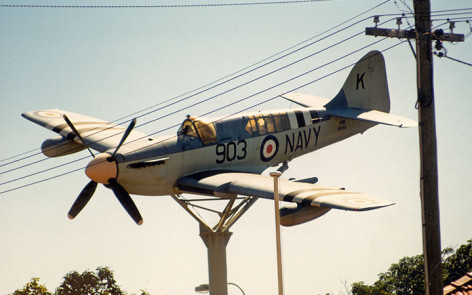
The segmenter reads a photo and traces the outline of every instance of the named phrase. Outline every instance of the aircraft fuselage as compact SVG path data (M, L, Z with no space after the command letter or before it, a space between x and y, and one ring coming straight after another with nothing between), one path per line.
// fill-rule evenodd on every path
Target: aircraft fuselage
M280 110L261 113L253 113L214 120L201 120L189 118L185 120L176 136L163 137L154 139L137 148L135 152L123 155L122 159L118 161L118 180L126 189L129 193L141 195L165 195L181 193L175 186L176 181L183 176L204 171L231 171L260 173L268 167L277 165L362 132L376 124L366 122L334 117L327 115L324 109L305 108L294 110Z

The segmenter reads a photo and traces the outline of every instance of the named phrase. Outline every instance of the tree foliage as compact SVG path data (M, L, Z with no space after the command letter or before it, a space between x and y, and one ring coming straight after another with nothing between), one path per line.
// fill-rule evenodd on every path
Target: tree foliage
M61 285L56 290L55 294L60 295L90 294L117 295L123 295L125 294L116 283L116 282L113 276L113 272L107 267L97 267L96 273L89 271L84 271L81 275L76 271L71 272L66 275Z
M89 271L85 271L81 274L75 271L70 272L64 276L63 281L53 294L49 292L45 286L39 284L39 278L34 278L21 289L15 291L12 295L80 295L126 295L127 293L121 290L113 276L113 272L107 267L98 267L95 272ZM142 289L140 295L151 295Z
M33 278L21 289L16 290L12 295L50 295L52 294L47 291L47 289L44 285L40 285L39 282L39 278Z
M403 257L398 263L392 264L387 272L379 274L379 280L375 282L371 287L362 282L354 283L352 286L352 293L360 295L372 295L377 294L381 295L400 294L424 294L424 261L421 255L410 257Z
M443 272L444 284L447 285L463 276L468 272L472 271L472 239L465 244L460 246L455 252L452 248L447 248L452 254L447 257L443 263Z
M415 256L402 258L399 262L391 265L388 271L379 275L379 279L372 285L367 285L363 282L357 282L352 284L352 295L408 295L425 294L424 269L424 259L422 254ZM444 285L447 285L463 276L468 272L472 270L472 239L455 250L451 248L447 248L443 250L443 275Z

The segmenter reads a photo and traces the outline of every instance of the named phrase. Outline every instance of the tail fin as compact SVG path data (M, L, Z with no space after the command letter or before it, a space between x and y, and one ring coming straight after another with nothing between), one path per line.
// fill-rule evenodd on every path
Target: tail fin
M367 110L375 110L389 113L390 109L390 102L387 79L384 59L382 55L379 51L371 51L360 59L352 69L342 88L336 96L329 102L325 105L326 109L343 108L351 108Z
M395 115L389 114L390 108L390 100L387 81L384 58L379 51L371 51L356 63L338 94L329 102L325 99L310 95L294 93L288 93L281 95L284 98L305 107L318 107L323 106L326 110L327 114L337 117L344 118L400 127L409 127L418 126L415 121Z

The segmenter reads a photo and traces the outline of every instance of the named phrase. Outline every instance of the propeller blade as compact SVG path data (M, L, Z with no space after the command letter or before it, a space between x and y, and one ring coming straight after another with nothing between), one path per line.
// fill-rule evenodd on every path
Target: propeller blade
M128 213L137 224L140 225L144 222L135 204L130 196L123 186L122 186L117 182L115 178L110 178L108 181L109 185L117 198Z
M63 114L63 117L67 124L72 130L75 135L79 138L82 143L87 149L87 150L91 153L92 157L95 157L93 153L85 141L77 130L73 124L65 114Z
M116 148L111 157L111 159L115 159L114 158L117 152L124 142L129 135L136 124L136 118L134 118L130 123L123 135L123 136L120 141Z
M84 188L81 192L77 198L69 211L68 216L70 219L74 219L86 205L94 193L96 189L98 183L94 181L90 181Z

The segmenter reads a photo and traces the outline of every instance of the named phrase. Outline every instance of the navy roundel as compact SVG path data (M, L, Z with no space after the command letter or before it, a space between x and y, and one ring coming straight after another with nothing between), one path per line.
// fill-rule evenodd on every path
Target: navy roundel
M279 143L276 137L272 135L268 135L270 136L266 136L262 142L260 152L260 156L262 161L267 162L273 159L276 155L278 151L279 147Z

